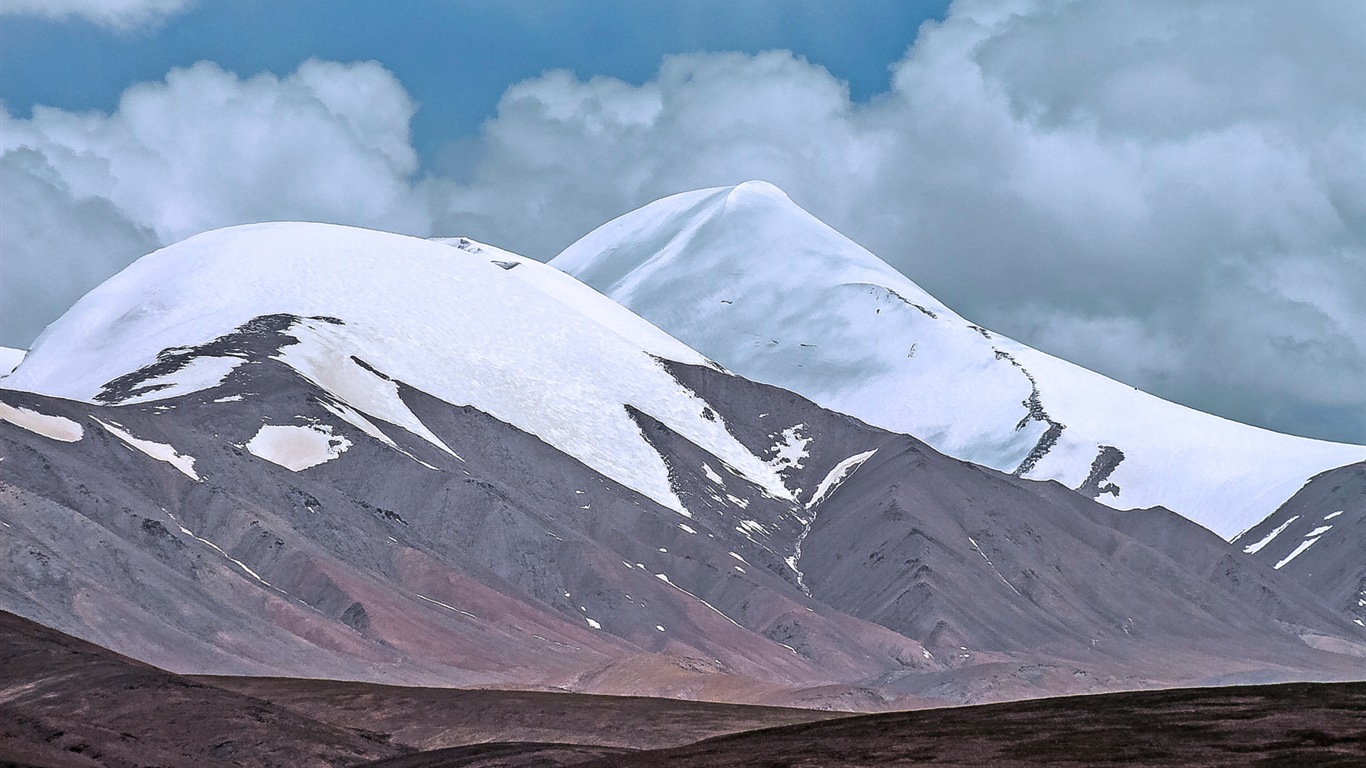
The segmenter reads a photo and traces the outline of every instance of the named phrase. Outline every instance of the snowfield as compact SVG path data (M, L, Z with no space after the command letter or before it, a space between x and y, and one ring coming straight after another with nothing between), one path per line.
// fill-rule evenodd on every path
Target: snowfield
M1056 480L1121 510L1163 505L1229 539L1263 519L1319 472L1366 459L1366 448L1289 436L1240 424L1174 404L1018 343L966 321L880 259L808 214L770 183L749 183L670 196L604 225L567 248L550 263L608 295L678 339L742 376L790 389L826 406L888 429L913 435L950 455L1031 478Z
M775 496L793 499L778 471L743 447L701 399L673 378L658 358L706 366L705 358L604 297L546 265L465 240L465 247L362 229L321 224L275 223L232 227L205 233L145 256L82 298L39 337L18 369L3 380L4 387L93 402L108 382L155 362L160 351L206 344L260 315L291 314L305 319L289 331L299 342L282 348L280 358L345 405L337 411L378 439L385 439L374 418L402 427L458 459L458 455L425 427L399 397L394 379L455 405L470 405L536 436L594 469L676 511L689 514L672 490L665 462L646 441L625 407L632 406L659 420ZM211 387L232 371L226 360L192 365L156 380L170 388L138 396L141 402Z
M1055 480L1120 510L1165 506L1229 539L1266 518L1318 472L1366 460L1366 448L1284 435L1229 421L1174 404L1000 336L961 317L878 258L804 211L771 184L751 182L668 197L601 226L546 264L463 238L429 240L335 225L284 223L237 226L205 233L144 257L88 294L43 333L28 352L3 350L0 368L19 362L0 386L84 401L148 402L214 388L230 379L244 360L229 353L190 353L265 314L297 317L276 357L334 397L323 406L371 437L398 450L396 430L405 430L458 462L464 457L430 430L399 396L400 382L454 405L470 405L526 432L686 517L692 515L673 490L665 462L644 437L628 409L635 408L661 422L773 497L798 504L786 477L807 455L801 424L787 429L767 461L741 445L707 403L673 378L662 361L724 367L750 379L783 387L883 428L916 436L949 455L1029 478ZM331 456L320 434L299 435L263 452L286 467L304 469ZM79 439L81 426L15 410L0 417L59 439ZM110 383L141 370L137 388L121 390Z
M0 378L3 378L12 372L20 363L26 355L25 350L18 349L0 346Z

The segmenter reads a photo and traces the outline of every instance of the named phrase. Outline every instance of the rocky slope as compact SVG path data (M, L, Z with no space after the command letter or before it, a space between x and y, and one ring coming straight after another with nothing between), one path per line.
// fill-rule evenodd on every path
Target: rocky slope
M1329 471L1314 478L1275 513L1233 541L1245 553L1302 584L1358 626L1366 626L1366 462Z
M211 232L147 257L87 296L47 331L0 392L0 607L176 672L310 676L413 684L541 688L862 709L1202 682L1349 678L1359 673L1364 632L1306 590L1165 509L1120 513L1065 489L952 460L923 444L728 373L625 310L552 269L476 243L445 244L324 225L269 225Z

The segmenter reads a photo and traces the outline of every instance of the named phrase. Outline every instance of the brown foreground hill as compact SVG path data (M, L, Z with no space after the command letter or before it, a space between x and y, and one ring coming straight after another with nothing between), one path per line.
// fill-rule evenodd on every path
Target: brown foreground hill
M988 705L869 715L562 693L409 688L333 681L259 678L186 678L137 662L14 616L0 612L0 766L55 768L158 766L363 766L397 768L717 766L982 766L1103 765L1180 766L1357 766L1366 764L1366 683L1305 684L1169 690L1042 699Z

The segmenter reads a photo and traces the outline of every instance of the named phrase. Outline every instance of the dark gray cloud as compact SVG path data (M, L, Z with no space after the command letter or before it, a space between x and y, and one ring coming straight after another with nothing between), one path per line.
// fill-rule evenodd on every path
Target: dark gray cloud
M118 268L158 246L154 233L127 220L108 200L100 197L77 197L40 153L25 149L0 155L0 252L3 256L5 277L0 282L0 325L5 337L1 342L25 347L51 319Z
M289 78L237 78L208 64L171 73L166 82L135 86L110 117L38 111L32 121L5 119L1 150L27 149L67 199L106 205L127 233L151 232L163 243L212 226L260 219L315 218L423 234L468 234L544 259L608 218L670 193L758 178L774 181L805 207L882 256L964 315L1031 344L1196 407L1283 430L1366 443L1366 95L1352 75L1366 70L1366 6L1354 2L1287 4L1241 0L956 3L943 23L928 24L894 70L891 90L866 102L851 101L846 86L821 68L782 52L672 56L642 85L554 72L512 86L479 136L458 148L459 179L419 178L407 131L414 106L400 84L379 65L310 62ZM127 257L113 247L87 257L111 266Z

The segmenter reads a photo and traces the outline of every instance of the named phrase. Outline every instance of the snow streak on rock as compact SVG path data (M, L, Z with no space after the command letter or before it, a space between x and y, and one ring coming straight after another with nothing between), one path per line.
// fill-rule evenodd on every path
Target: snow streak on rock
M795 574L798 587L810 597L810 591L805 582L803 573L800 567L803 543L809 534L819 512L818 506L854 472L876 453L877 449L872 450L851 456L843 460L830 470L818 485L816 491L804 507L809 513L804 521L803 528L796 538L793 554L784 560Z
M95 419L105 430L132 448L158 461L167 463L192 480L202 481L194 469L195 458L179 453L173 446L139 438L118 426Z
M0 421L4 421L50 439L66 442L76 442L82 439L84 432L82 427L79 423L64 417L44 414L25 408L12 406L5 403L0 403Z

